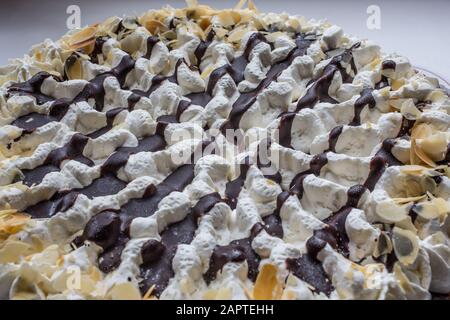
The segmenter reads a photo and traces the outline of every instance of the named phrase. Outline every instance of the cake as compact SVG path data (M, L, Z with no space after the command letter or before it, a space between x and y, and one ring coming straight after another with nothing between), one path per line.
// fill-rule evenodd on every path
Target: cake
M112 17L101 23L71 31L56 42L48 40L31 48L30 53L0 69L0 299L420 299L447 298L450 291L450 98L436 79L417 71L403 55L385 53L373 42L346 35L341 28L325 21L284 14L260 13L251 1L242 1L233 9L219 11L189 0L186 9L162 8L134 17Z

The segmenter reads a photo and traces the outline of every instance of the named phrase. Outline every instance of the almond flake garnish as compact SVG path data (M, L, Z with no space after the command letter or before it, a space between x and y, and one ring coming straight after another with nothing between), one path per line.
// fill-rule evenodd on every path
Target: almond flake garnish
M93 25L83 29L76 33L70 36L67 42L71 50L76 51L74 50L84 49L85 52L88 53L92 52L94 47L95 42L95 38L97 30L97 25Z
M282 295L283 291L283 285L278 281L277 276L278 270L276 266L271 264L264 264L261 269L256 280L253 290L253 298L257 300L265 300L280 299Z
M418 255L419 249L419 245L418 238L414 232L397 227L394 227L393 232L392 241L393 239L393 246L395 254L398 259L402 264L407 265L411 265L416 259Z
M141 300L141 295L138 288L132 283L130 282L125 282L117 284L110 290L109 294L113 300Z
M152 299L151 296L155 288L155 285L152 285L147 291L142 298L142 300L150 300Z
M0 240L5 239L10 235L19 232L27 223L31 218L28 214L20 213L13 209L6 210L0 211Z
M415 125L412 130L411 135L411 141L410 160L411 164L420 164L424 163L431 167L436 167L436 163L422 150L420 146L418 146L417 141L418 140L424 139L432 135L432 128L428 125L424 123L420 123L422 124Z

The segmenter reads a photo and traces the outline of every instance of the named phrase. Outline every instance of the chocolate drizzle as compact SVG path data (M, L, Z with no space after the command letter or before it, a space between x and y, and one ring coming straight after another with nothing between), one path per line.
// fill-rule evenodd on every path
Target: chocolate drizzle
M313 108L319 102L326 102L334 104L339 103L334 98L330 97L328 91L336 72L340 72L342 78L344 83L350 83L353 79L346 71L342 65L342 63L350 64L355 72L352 50L360 45L357 43L342 53L332 58L328 65L324 69L321 76L311 82L307 91L303 97L298 100L295 112L286 112L280 116L279 131L279 142L282 146L293 149L291 142L291 132L293 120L298 112L299 111L306 108ZM359 118L360 108L364 107L364 105L368 103L372 106L372 102L365 92L364 99L358 100L355 106L355 118L352 122L355 124L360 121ZM336 135L338 132L336 131L332 134ZM361 107L359 106L364 103L366 103Z
M396 66L396 65L395 61L391 60L386 60L382 62L382 70L390 69L395 70Z
M225 264L232 262L240 262L247 261L248 269L247 275L250 280L255 281L258 274L258 269L261 258L259 256L253 249L251 245L253 239L257 234L252 233L251 237L235 240L224 246L217 245L214 249L210 259L209 269L207 271L204 275L204 279L208 284L216 278L218 272L222 270Z
M313 108L317 102L326 102L335 104L337 101L329 95L328 91L335 74L335 73L339 71L342 77L343 83L350 83L353 79L346 71L342 65L342 61L344 63L351 64L353 60L352 50L360 45L358 43L343 52L343 53L332 58L329 64L325 67L321 76L317 80L313 81L306 93L297 103L296 112L297 112L305 108Z
M23 183L29 186L40 183L46 174L50 172L59 171L61 163L65 160L74 160L93 167L94 163L88 158L84 157L82 153L89 138L76 132L65 146L51 151L45 160L43 164L31 170L21 170L24 176Z
M354 108L354 117L352 121L351 121L349 125L354 126L360 125L361 123L360 115L363 109L366 105L370 108L372 109L376 106L376 102L372 95L372 91L374 91L370 88L365 88L361 93L360 97L356 100Z
M322 292L328 296L329 296L334 289L323 268L321 262L315 259L308 254L304 254L298 258L288 258L286 261L286 265L287 269L300 279L308 283L314 287L314 291L318 293Z
M154 36L149 36L151 37L148 37L146 42L147 46L147 50L143 57L143 58L148 59L150 59L151 55L154 45L160 41L158 37Z
M125 187L126 183L115 177L116 171L126 164L130 155L137 152L162 150L166 145L164 138L161 135L157 134L143 139L139 143L137 147L123 147L119 148L106 160L101 169L102 175L85 188L70 190L65 190L58 192L50 199L42 201L35 205L28 207L24 211L36 218L48 217L53 215L59 211L65 211L72 206L75 201L78 194L84 194L90 198L117 193ZM59 170L59 164L64 160L69 158L79 161L86 161L82 154L83 149L82 144L87 142L87 138L77 133L66 146L62 148L54 150L47 159L44 166L34 173L34 170L27 172L27 181L31 183L39 181L46 173ZM72 200L70 205L60 206L61 202L68 202L68 197Z
M116 77L120 85L123 86L125 81L126 75L131 71L134 66L134 61L128 54L122 58L120 63L109 71L100 74L88 82L80 93L73 99L62 98L54 100L53 98L45 95L41 92L41 88L43 81L49 77L53 77L57 82L61 80L45 72L39 72L26 82L14 84L8 88L8 94L29 95L35 98L37 104L42 104L53 101L50 107L50 111L48 115L38 115L35 113L31 113L18 118L12 124L29 132L50 122L56 121L60 121L64 116L68 110L71 104L94 99L95 103L94 107L97 111L101 111L104 106L104 99L105 93L103 83L106 78L111 76Z
M194 52L194 54L197 60L197 65L199 66L202 59L207 49L211 43L212 43L215 36L215 32L212 28L207 35L205 40L201 40L200 44L198 46Z
M225 193L225 200L230 207L232 209L236 209L237 199L239 195L246 178L247 172L250 166L249 165L249 158L246 158L244 163L240 164L240 175L235 179L231 181L226 184Z
M206 214L218 203L223 201L218 193L212 193L201 198L182 221L172 224L165 230L161 234L161 243L151 239L142 247L141 251L143 259L143 263L141 267L141 275L143 279L140 285L142 293L147 292L150 287L154 285L154 292L158 297L167 286L170 279L174 274L172 267L172 261L179 244L188 244L193 240L195 232L198 227L197 221L202 216Z
M117 177L118 171L125 166L130 156L139 152L152 152L165 149L164 130L168 123L180 122L181 115L193 104L205 107L213 97L216 84L227 73L237 85L244 80L244 71L249 62L251 52L259 44L268 41L262 33L256 32L250 36L241 56L211 72L205 92L186 94L187 100L181 99L174 114L159 116L156 134L142 139L136 147L120 147L101 165L99 177L83 188L57 191L51 198L24 209L35 218L46 218L68 210L74 205L80 193L90 198L115 194L126 187L126 183ZM141 198L131 199L117 210L109 209L96 214L87 222L82 235L73 240L75 245L80 246L86 241L92 241L104 250L98 257L99 269L107 273L116 269L121 263L121 255L131 237L130 225L136 217L150 217L156 212L161 201L174 191L183 191L194 179L195 163L180 165L158 185L149 185ZM347 203L323 221L327 227L315 231L306 243L307 253L299 257L286 259L286 268L297 277L312 285L315 291L329 295L334 288L318 258L319 252L328 244L344 256L349 257L349 239L345 229L345 222L352 209L357 207L365 192L373 190L387 167L403 164L391 153L396 140L387 138L371 160L369 175L364 183L351 186L347 192ZM226 184L224 200L218 193L205 194L189 211L185 218L168 226L161 233L161 240L149 240L141 247L142 263L140 267L140 288L143 294L153 286L155 296L160 296L174 275L172 263L179 245L191 243L194 238L199 219L206 214L218 203L223 201L234 209L250 168L250 160L248 156L240 166L240 176ZM231 241L228 245L216 245L211 256L208 269L203 277L208 284L214 280L227 263L247 261L248 269L248 278L255 282L261 258L251 247L253 239L263 230L273 237L283 238L284 234L280 212L283 205L292 194L301 200L303 196L303 181L310 174L320 177L321 169L328 164L327 152L336 152L337 141L345 126L339 124L329 132L329 147L327 151L313 156L308 169L297 174L292 180L288 190L278 194L276 209L253 226L248 237ZM73 103L95 100L94 108L98 111L104 110L105 90L103 84L107 77L115 77L124 90L127 75L134 67L135 61L126 54L117 66L94 77L74 99L55 99L41 92L42 83L50 77L61 83L62 79L41 71L26 82L14 84L8 89L8 95L28 95L35 98L37 104L51 103L48 115L34 112L20 117L11 124L23 129L24 134L32 133L35 129L53 121L61 121ZM41 165L31 170L23 170L23 182L29 186L40 183L47 173L59 171L62 163L67 160L74 160L90 166L95 164L82 153L89 139L98 138L113 128L116 117L123 111L132 110L142 97L148 97L166 81L178 84L178 69L183 64L196 71L208 48L214 40L215 33L212 29L195 50L196 66L188 65L184 59L178 59L172 75L155 75L148 90L132 90L127 100L128 106L120 106L106 112L106 126L88 134L74 134L68 143L50 153ZM294 112L287 112L280 115L279 142L284 147L293 148L291 132L294 118L301 109L314 108L318 102L339 103L329 93L333 78L339 73L344 83L352 82L352 75L347 72L348 66L357 73L352 51L359 43L334 56L319 76L310 82L305 95L298 100ZM259 94L278 78L280 74L290 66L295 58L306 54L307 49L315 40L300 34L295 39L296 47L291 50L286 58L273 64L265 77L254 90L240 94L221 130L232 129L237 130L244 114L257 100ZM372 110L376 105L372 88L364 88L354 105L354 116L349 126L361 125L361 113L366 106ZM257 149L256 164L266 178L281 185L282 179L280 172L266 174L264 170L272 167L269 155L261 157L260 150L269 151L271 141L267 140L260 143ZM98 57L103 54L103 46L107 38L97 38L90 58L93 63L98 63ZM147 50L143 58L150 59L155 45L160 41L156 36L147 37ZM414 122L404 118L397 138L409 135ZM78 56L74 53L65 61L65 71L74 64ZM379 89L389 85L389 79L384 75L374 88ZM395 61L387 60L382 63L382 69L396 69ZM450 144L446 156L442 162L450 163ZM386 264L395 259L394 255L388 257ZM416 214L412 208L410 214L414 220ZM117 32L125 29L121 22ZM171 22L171 28L175 28L175 18ZM201 147L206 147L209 142L205 142Z
M336 153L335 147L336 148L337 141L343 130L343 124L332 129L329 134L329 151Z
M234 103L228 119L221 128L223 132L228 129L233 129L235 130L239 128L239 123L244 113L255 103L257 96L275 80L276 80L281 73L291 65L293 60L297 57L305 55L307 49L314 40L306 39L302 34L296 37L296 47L290 52L286 58L272 65L272 66L267 73L266 76L254 90L240 94L238 98ZM248 45L244 54L248 57Z

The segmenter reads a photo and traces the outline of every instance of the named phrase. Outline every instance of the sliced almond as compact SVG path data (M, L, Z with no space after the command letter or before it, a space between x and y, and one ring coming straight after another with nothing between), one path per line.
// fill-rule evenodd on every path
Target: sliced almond
M397 205L394 201L390 200L386 200L377 204L376 209L376 213L378 217L383 221L381 222L389 223L393 223L401 221L407 217L409 209L409 205L406 204L402 205Z
M422 195L413 197L399 198L392 198L392 199L397 205L408 204L406 203L416 202L425 198L426 198L426 195Z
M434 203L430 202L426 201L428 202L424 202L417 204L413 207L413 211L423 218L429 220L434 219L440 216L440 214Z
M394 91L398 90L405 84L405 80L403 79L399 79L395 80L396 79L392 80L391 85L392 90Z
M13 263L19 263L20 259L30 254L34 251L31 245L27 243L20 241L6 241L2 244L2 248L0 250L0 264Z
M392 239L393 241L393 246L396 256L401 263L405 265L411 265L416 259L419 251L419 247L418 238L415 233L409 230L405 230L394 226Z
M169 30L169 29L166 25L161 22L157 20L151 20L153 19L145 21L144 27L153 35L157 35L157 34L165 32Z
M278 281L277 276L278 270L276 266L271 264L264 264L261 269L256 280L253 291L253 295L254 299L259 300L280 299L282 295L283 289L283 285Z
M400 110L400 111L405 119L410 120L415 120L419 118L420 118L421 114L420 110L416 107L413 100L411 99L405 99L407 100L402 103Z
M443 132L437 132L424 139L416 139L416 145L434 161L439 161L444 159L447 151L448 142L447 139L447 134Z
M68 44L70 48L70 49L74 50L83 49L88 53L92 52L93 48L93 46L95 43L95 39L97 28L98 27L95 25L83 29L76 33L70 36L68 40Z
M125 282L114 285L114 286L110 291L109 293L112 299L115 300L141 300L141 295L138 288L131 282Z
M416 140L424 139L432 135L433 130L428 124L422 123L421 124L415 125L412 130L411 135L411 151L410 158L411 164L420 164L424 163L431 167L436 167L436 163L424 152L418 144Z
M77 58L75 62L66 68L66 74L69 80L82 79L83 79L83 74L82 60L78 58Z
M390 238L385 232L381 232L379 237L373 254L376 259L382 255L383 255L391 253L393 248L392 246L392 242Z

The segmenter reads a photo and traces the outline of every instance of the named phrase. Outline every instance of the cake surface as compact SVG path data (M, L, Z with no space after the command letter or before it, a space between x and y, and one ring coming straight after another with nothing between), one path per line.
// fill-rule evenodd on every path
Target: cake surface
M415 70L404 56L384 53L376 44L344 34L341 28L329 23L286 14L260 13L250 0L246 8L243 0L232 10L216 10L189 0L187 8L152 10L138 17L112 17L101 23L70 32L56 42L49 40L33 47L29 54L0 69L0 299L425 299L448 297L450 290L450 98L436 80Z

